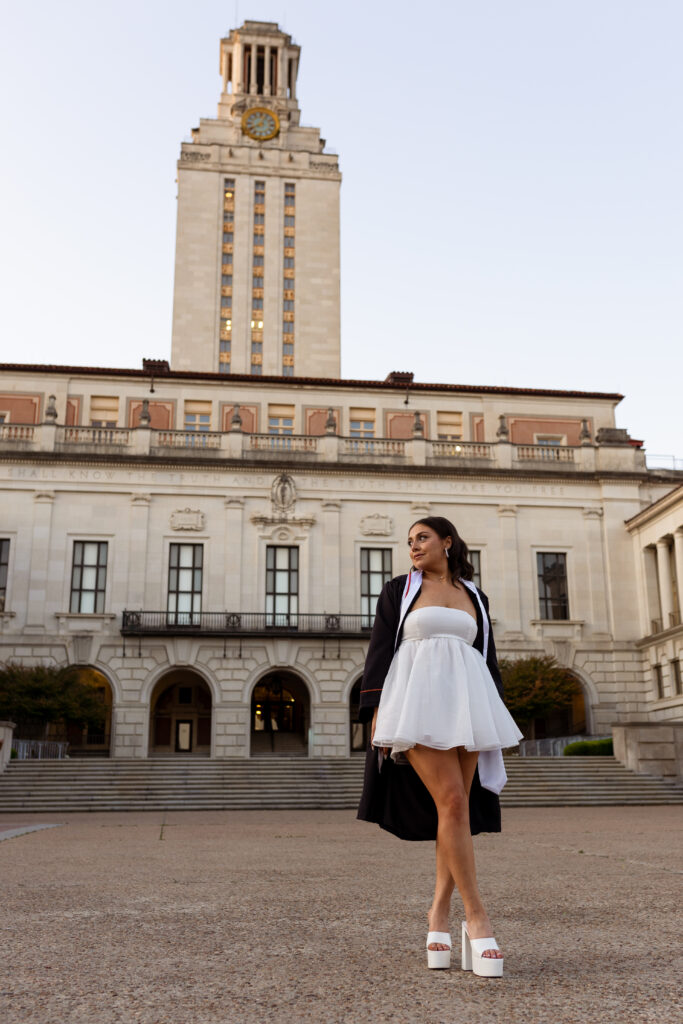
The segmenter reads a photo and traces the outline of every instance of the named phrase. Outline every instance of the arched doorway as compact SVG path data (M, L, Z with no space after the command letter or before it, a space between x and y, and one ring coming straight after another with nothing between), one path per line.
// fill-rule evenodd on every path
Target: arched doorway
M102 706L102 715L100 720L85 726L75 723L68 723L66 727L66 738L69 744L68 751L69 757L81 758L86 757L108 757L110 753L111 731L113 698L110 683L101 672L89 666L83 666L76 670L79 681L93 688Z
M251 702L251 755L290 754L306 756L308 752L308 732L310 720L310 700L306 684L292 672L278 670L262 678L254 687Z
M366 752L370 738L371 722L360 722L359 717L360 691L361 687L362 677L357 680L351 691L349 703L350 738L350 748L351 752Z
M211 720L212 702L209 687L198 675L190 670L178 669L165 674L155 686L150 703L150 742L149 747L151 756L168 755L209 755L211 746Z
M574 687L569 700L558 707L550 707L542 715L532 718L524 729L525 739L542 739L586 734L588 725L584 692L581 682L571 671L565 670L572 678L574 682Z

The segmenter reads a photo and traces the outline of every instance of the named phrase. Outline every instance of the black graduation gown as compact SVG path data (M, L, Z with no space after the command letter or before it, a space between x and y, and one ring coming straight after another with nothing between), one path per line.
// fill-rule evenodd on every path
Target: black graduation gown
M359 819L376 823L382 828L405 840L435 840L437 832L437 814L435 805L428 791L412 767L406 763L396 763L389 757L383 758L381 771L379 751L369 745L366 757L363 789L357 815ZM403 625L397 637L401 603L407 577L403 574L386 583L379 597L361 685L359 717L361 721L369 721L380 701L381 691L395 651L401 641ZM476 768L470 792L469 806L471 834L501 831L500 803L497 794L482 788ZM487 665L502 699L503 689L489 617L489 633ZM474 600L478 630L473 646L483 654L484 625L479 601ZM479 590L486 612L488 617L488 598ZM420 594L418 589L410 606L414 604Z

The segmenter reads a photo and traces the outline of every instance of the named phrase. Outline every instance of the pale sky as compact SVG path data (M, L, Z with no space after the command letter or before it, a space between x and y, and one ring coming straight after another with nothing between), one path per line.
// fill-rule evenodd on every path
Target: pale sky
M61 4L28 1L7 6L0 27L0 87L3 137L0 325L2 361L140 367L142 357L169 358L176 207L174 182L180 143L201 117L214 117L220 89L219 38L247 18L276 21L303 47L298 91L303 123L318 126L339 157L342 174L342 372L345 377L382 379L393 369L414 371L416 380L622 392L617 421L654 454L683 455L680 401L682 375L683 165L683 4L678 0L476 0L319 3L308 0L233 2L159 0L66 0Z

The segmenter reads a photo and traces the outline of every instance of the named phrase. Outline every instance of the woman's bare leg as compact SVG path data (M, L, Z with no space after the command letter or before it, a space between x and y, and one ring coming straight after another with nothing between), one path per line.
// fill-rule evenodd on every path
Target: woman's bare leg
M437 838L436 849L436 877L434 897L428 915L430 930L448 932L449 926L451 899L456 884L448 866L448 861L442 844ZM470 791L479 753L466 751L464 747L458 747L458 751L465 790L469 799ZM430 945L430 949L446 949L444 944L435 943Z
M446 869L457 886L463 902L469 933L472 938L484 937L491 934L491 926L478 891L469 816L469 791L476 764L476 753L457 748L445 751L440 751L418 745L405 753L436 803L438 817L437 850L437 887L434 898L439 901L430 915L430 926L436 930L443 919L443 903L450 886L445 873ZM503 952L495 950L486 950L484 956L501 957Z

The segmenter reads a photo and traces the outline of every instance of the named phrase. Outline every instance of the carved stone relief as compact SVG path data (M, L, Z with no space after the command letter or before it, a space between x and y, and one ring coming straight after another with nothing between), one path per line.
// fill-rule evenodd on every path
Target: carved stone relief
M181 510L177 510L172 513L170 517L170 526L172 530L177 531L187 530L188 531L200 531L204 529L205 523L205 515L202 511L186 508Z
M360 521L360 532L366 536L389 536L393 531L394 527L393 518L379 513L375 513L364 517Z

